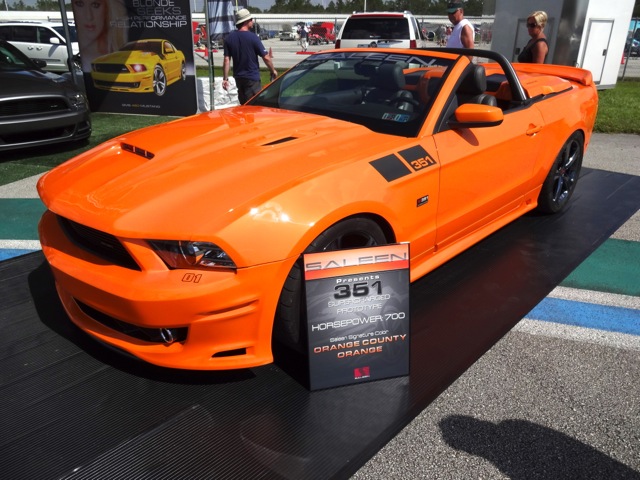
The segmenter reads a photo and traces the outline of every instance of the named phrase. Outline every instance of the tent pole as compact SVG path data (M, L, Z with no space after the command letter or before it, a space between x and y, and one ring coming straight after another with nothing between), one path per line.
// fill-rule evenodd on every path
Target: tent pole
M215 90L214 79L214 63L213 56L212 39L211 41L212 33L210 30L209 4L209 0L205 4L205 20L206 24L205 31L206 29L207 39L206 46L208 54L209 79L210 99L210 111L215 109L215 103L214 94Z
M80 80L77 73L73 56L74 56L72 47L71 42L71 38L68 21L66 9L65 2L64 0L59 0L59 4L63 26L66 42L66 46L68 57L67 65L71 73L72 80L75 85L84 89L84 85L80 85ZM84 82L84 79L81 80Z

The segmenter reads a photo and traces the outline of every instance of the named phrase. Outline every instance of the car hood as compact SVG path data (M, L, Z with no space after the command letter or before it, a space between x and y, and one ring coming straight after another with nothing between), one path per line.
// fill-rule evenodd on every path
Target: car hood
M52 73L36 70L20 70L18 71L5 71L0 73L0 82L2 86L0 89L0 97L12 97L16 95L35 95L40 96L50 94L59 94L68 89L74 89L74 86L62 76Z
M206 113L130 133L108 142L54 169L41 179L38 186L40 195L47 207L56 213L94 228L133 238L197 239L209 236L250 212L309 180L309 189L322 187L322 183L311 183L322 175L354 161L371 161L361 152L383 152L396 147L404 138L377 134L356 124L303 113L247 106ZM345 187L358 179L344 178ZM374 170L367 165L365 172ZM374 140L376 149L370 148Z

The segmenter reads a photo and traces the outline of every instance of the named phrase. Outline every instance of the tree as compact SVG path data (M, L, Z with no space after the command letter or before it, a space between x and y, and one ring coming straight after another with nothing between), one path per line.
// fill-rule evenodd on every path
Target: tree
M58 11L60 7L59 1L55 0L37 0L35 5L35 9L39 11ZM71 5L69 5L68 8L71 9Z

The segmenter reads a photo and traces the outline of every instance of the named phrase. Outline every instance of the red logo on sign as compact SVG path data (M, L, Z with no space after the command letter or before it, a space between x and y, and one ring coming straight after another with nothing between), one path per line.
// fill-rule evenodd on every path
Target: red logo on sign
M364 367L355 368L354 371L354 379L359 379L366 378L370 377L370 367L368 366Z

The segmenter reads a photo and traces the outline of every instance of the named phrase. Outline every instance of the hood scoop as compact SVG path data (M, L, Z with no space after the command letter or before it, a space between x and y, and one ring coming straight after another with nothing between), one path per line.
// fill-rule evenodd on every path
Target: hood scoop
M142 157L150 160L150 159L154 158L155 154L147 150L125 143L121 143L121 149L130 152Z

